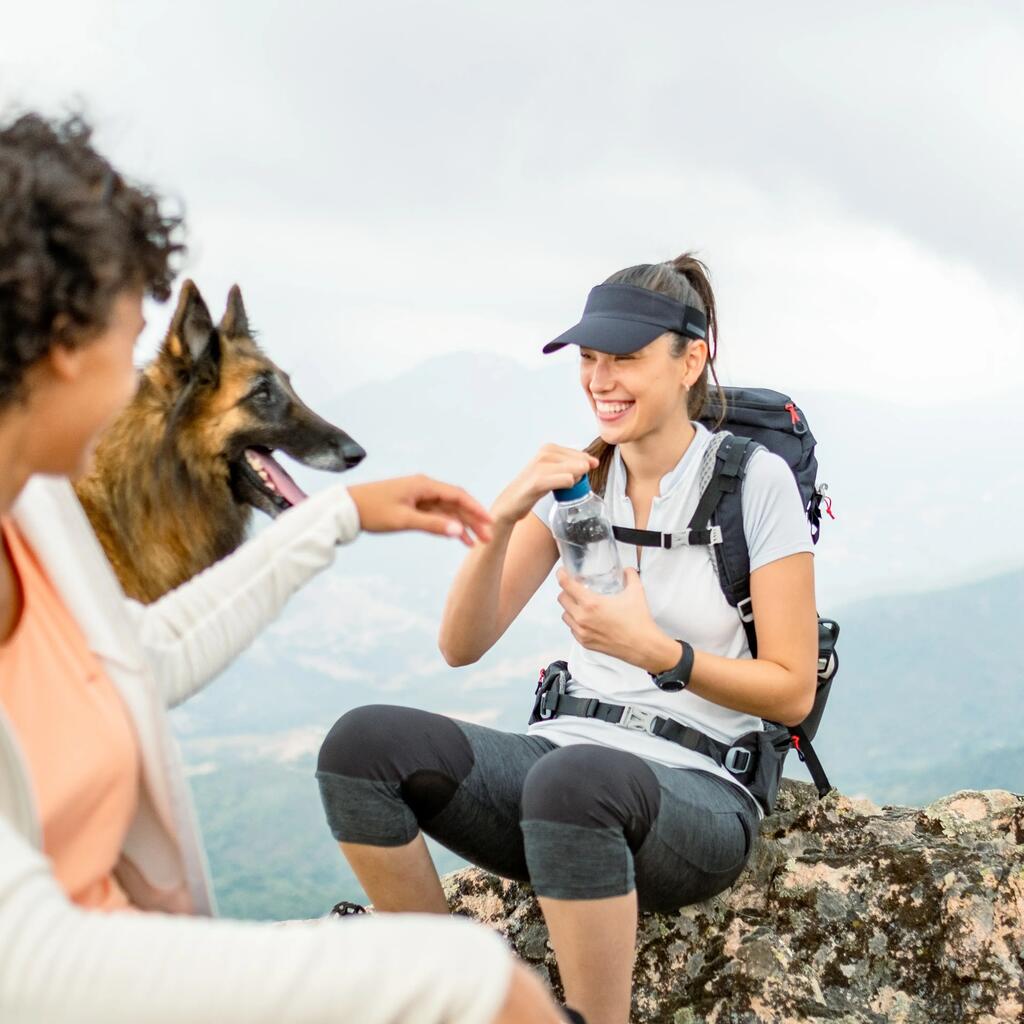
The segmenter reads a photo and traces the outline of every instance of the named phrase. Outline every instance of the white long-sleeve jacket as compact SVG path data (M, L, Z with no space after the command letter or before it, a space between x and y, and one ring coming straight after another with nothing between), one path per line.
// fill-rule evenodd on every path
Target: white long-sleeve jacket
M30 781L14 732L0 708L0 1024L327 1024L483 1024L492 1020L507 991L511 959L499 937L467 922L415 915L321 921L287 927L215 920L203 851L166 711L200 689L248 645L298 588L333 561L336 544L352 540L359 531L358 513L344 486L334 486L287 512L231 556L148 607L126 600L67 481L34 477L15 506L14 517L126 703L139 737L143 770L138 809L115 874L132 901L149 914L83 912L67 900L41 850L41 832Z

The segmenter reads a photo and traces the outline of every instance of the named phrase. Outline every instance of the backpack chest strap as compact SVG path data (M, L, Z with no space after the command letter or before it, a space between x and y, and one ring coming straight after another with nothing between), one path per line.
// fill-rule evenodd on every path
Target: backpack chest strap
M690 546L713 546L722 542L721 526L702 529L687 529L670 533L613 526L613 534L617 541L638 546L668 549Z

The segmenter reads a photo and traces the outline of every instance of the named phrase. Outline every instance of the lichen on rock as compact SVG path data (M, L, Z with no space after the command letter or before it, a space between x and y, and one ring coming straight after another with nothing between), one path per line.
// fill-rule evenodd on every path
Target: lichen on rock
M1002 791L958 792L923 808L881 807L834 792L819 801L812 786L784 779L775 813L764 820L746 871L728 892L670 915L641 915L631 1020L637 1024L733 1024L819 1021L880 1024L991 1024L1024 1021L1024 797ZM547 974L557 992L561 988L542 915L529 887L470 868L445 877L445 888L454 910L487 923L504 933L521 956Z

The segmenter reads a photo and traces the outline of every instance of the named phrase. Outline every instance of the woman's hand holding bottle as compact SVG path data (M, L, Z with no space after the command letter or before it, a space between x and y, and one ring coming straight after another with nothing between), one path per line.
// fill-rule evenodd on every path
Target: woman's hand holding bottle
M597 466L598 459L580 450L549 444L543 446L537 454L500 494L492 506L491 514L495 522L509 526L523 519L543 495L558 488L568 488Z
M650 672L661 672L675 665L679 655L679 645L659 627L651 614L639 574L631 567L625 570L625 588L615 595L596 594L561 568L557 574L557 581L562 589L557 599L563 610L562 618L579 644L587 649L614 657Z

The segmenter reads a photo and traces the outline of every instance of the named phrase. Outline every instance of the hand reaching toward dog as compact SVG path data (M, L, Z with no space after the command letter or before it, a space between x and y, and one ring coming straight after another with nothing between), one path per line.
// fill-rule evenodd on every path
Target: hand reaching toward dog
M438 481L424 475L417 475L351 486L348 491L358 511L362 529L367 532L384 533L413 530L461 539L468 547L478 539L485 542L491 539L491 516L475 499L459 487Z

